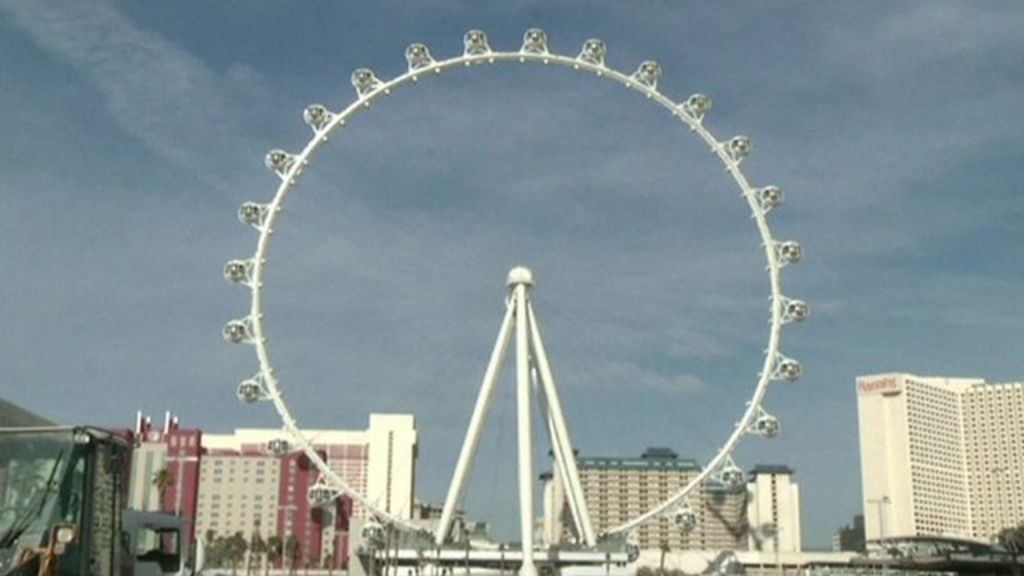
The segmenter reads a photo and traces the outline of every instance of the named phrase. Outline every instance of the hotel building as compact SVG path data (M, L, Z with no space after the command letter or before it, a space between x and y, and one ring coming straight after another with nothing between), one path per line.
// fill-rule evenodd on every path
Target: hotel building
M206 434L199 430L181 428L176 417L166 413L162 427L154 426L151 419L138 413L132 435L135 442L128 498L132 509L177 513L189 519L191 536L204 535L227 537L239 532L247 539L295 536L299 541L302 562L331 555L333 568L344 566L347 559L349 519L363 519L367 512L344 497L322 508L310 507L308 491L319 479L319 472L305 455L292 449L283 455L274 455L268 447L272 441L286 439L281 429L240 429L231 434ZM353 488L379 508L397 517L412 518L417 449L417 436L413 415L371 414L367 429L350 431L330 430L304 430L327 465Z
M1020 523L1024 515L1024 383L990 384L981 379L925 377L902 373L857 377L858 405L866 539L924 535L950 536L988 540L1002 528Z
M802 548L802 537L800 515L800 500L799 485L795 482L793 470L785 466L758 465L750 472L748 485L747 520L749 527L749 549L765 552L800 552Z
M300 541L302 559L323 558L330 553L335 567L343 566L347 559L349 518L365 519L367 511L345 499L339 499L326 508L311 507L307 492L320 478L320 473L303 453L292 451L282 457L273 455L268 448L273 441L284 440L285 436L280 429L238 429L232 434L205 434L202 439L204 452L196 517L198 533L213 532L222 536L240 532L248 538L257 533L264 539L275 534L283 539L292 534ZM326 430L303 430L316 450L332 470L351 487L383 511L402 518L411 518L414 496L417 437L413 415L371 414L368 429L352 431Z
M595 532L600 533L636 517L664 501L683 488L700 473L701 468L695 460L680 459L676 453L666 448L649 448L639 458L603 457L581 457L577 461L584 497ZM672 550L694 549L705 550L728 550L745 549L747 545L747 524L746 517L747 493L745 489L729 490L715 483L708 483L691 496L690 507L697 520L695 528L688 532L681 531L669 515L650 521L637 529L638 543L641 549L659 549L664 543ZM571 535L571 518L564 500L564 489L559 481L545 474L545 537L551 544ZM549 506L561 501L560 513L552 513Z

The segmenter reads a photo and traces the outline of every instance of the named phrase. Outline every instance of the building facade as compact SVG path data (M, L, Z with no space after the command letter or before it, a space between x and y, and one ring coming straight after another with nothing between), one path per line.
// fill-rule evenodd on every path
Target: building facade
M833 552L865 552L865 540L864 517L862 514L857 514L853 518L851 523L838 529L833 535Z
M1024 406L1024 384L989 384L981 379L924 377L903 373L891 373L857 378L858 406L866 539L922 535L951 536L988 540L1003 527L1019 524L1024 517Z
M964 444L966 469L973 535L979 537L996 534L1003 528L1019 525L1024 519L1024 383L974 385L964 394L962 408L964 427L966 431Z
M749 526L748 537L749 549L765 552L802 552L802 542L799 485L795 482L793 470L785 466L758 465L750 472L748 485L747 520Z
M336 500L327 506L310 506L309 489L322 480L318 470L304 454L290 449L280 456L271 450L272 443L287 442L280 429L239 429L231 434L207 434L203 436L203 458L196 523L201 534L228 536L240 531L248 540L258 535L262 540L274 535L284 540L291 536L298 540L297 559L283 558L281 564L288 566L292 562L317 566L329 557L333 568L342 567L347 561L350 518L364 520L368 512L345 498ZM371 414L368 429L351 431L327 430L304 430L315 449L333 471L354 490L364 496L376 507L395 516L411 519L413 511L416 461L418 450L414 418L410 415Z
M416 461L418 453L417 434L413 415L399 414L370 414L369 428L362 430L304 430L315 449L324 455L328 466L355 491L364 496L376 507L390 514L403 518L411 518L414 499ZM270 442L285 438L280 429L238 429L232 434L206 434L203 446L210 450L228 450L242 453L263 451ZM352 517L362 520L366 518L366 511L356 504Z
M584 497L592 524L597 533L604 532L638 516L680 491L700 473L701 468L694 460L680 459L676 453L666 448L648 448L640 458L584 457L577 460ZM711 482L698 490L689 502L689 507L696 517L696 525L692 531L680 531L670 514L642 525L637 531L638 543L641 549L658 549L667 545L670 550L698 549L703 550L728 550L745 549L747 545L747 490L729 490ZM573 537L571 516L565 503L564 489L556 478L545 475L545 536L550 543ZM561 506L554 509L548 508L560 502Z
M132 437L134 441L128 500L130 509L145 511L159 511L173 513L189 519L189 541L195 536L195 521L198 498L202 435L201 430L181 428L176 417L166 412L162 426L155 426L151 418L139 412L136 416Z

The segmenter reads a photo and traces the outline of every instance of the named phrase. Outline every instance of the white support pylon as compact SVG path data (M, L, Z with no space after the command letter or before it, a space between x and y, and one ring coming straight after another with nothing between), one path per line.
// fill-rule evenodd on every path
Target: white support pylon
M596 545L596 537L592 527L585 501L574 454L555 384L554 378L533 309L532 304L526 303L533 350L539 372L548 418L553 425L554 437L551 442L559 448L554 451L556 458L556 465L562 468L564 472L563 476L568 482L566 493L578 523L579 533L585 545L590 546Z
M509 295L504 319L488 364L442 513L442 517L435 536L435 542L439 547L449 540L453 517L464 496L467 478L474 462L486 419L491 407L496 383L504 363L514 330L516 351L517 423L522 562L519 576L536 576L537 571L534 559L533 447L531 413L531 388L536 381L536 394L549 434L555 459L556 473L564 485L579 535L584 545L595 546L596 540L584 500L575 459L550 366L528 294L533 285L532 273L527 268L517 267L510 271L508 279Z
M548 406L546 397L542 391L538 372L535 362L531 374L534 384L534 390L539 390L538 395L542 412L546 417L546 429L549 441L552 447L552 453L554 460L553 481L556 477L565 492L565 499L569 506L575 529L575 533L583 539L584 530L576 500L568 492L568 488L572 485L565 466L561 464L564 459L559 443L555 439L557 434L554 420ZM557 513L555 508L562 504L553 502L550 513ZM559 516L561 510L556 510Z
M516 367L519 485L522 555L522 562L518 576L537 576L533 552L534 511L533 502L533 466L530 394L530 361L527 308L527 287L532 285L532 276L526 268L515 268L509 274L509 284L514 283L516 334Z

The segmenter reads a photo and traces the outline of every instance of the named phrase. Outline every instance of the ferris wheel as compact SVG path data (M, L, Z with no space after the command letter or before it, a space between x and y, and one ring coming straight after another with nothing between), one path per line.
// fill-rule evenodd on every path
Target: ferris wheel
M258 360L257 374L238 385L237 396L246 403L269 401L280 417L287 437L271 442L267 449L279 454L300 449L319 470L322 479L308 494L312 502L323 504L343 494L358 502L379 522L390 527L422 533L423 529L384 511L345 482L316 451L289 408L271 360L263 307L264 280L273 234L280 221L288 197L325 143L353 117L369 109L371 104L401 88L414 86L447 70L508 63L556 66L615 82L646 97L639 101L658 105L705 143L737 186L750 211L761 241L770 285L769 332L764 360L744 410L726 440L690 482L670 497L632 519L597 534L590 525L578 486L572 448L563 422L551 422L553 451L562 453L562 464L580 540L592 546L601 538L626 535L648 521L668 516L683 530L692 529L695 519L688 502L689 495L710 480L735 489L742 486L746 478L731 456L746 436L774 437L780 432L779 420L765 410L765 399L772 382L792 382L802 377L802 364L780 352L783 326L806 319L810 309L804 301L782 294L781 269L801 261L802 249L796 241L776 239L769 225L769 214L783 203L784 194L777 185L752 185L740 166L753 149L750 139L742 135L720 140L704 124L712 105L710 98L698 92L678 102L658 90L663 68L655 61L644 61L631 73L622 72L608 65L606 44L599 39L587 39L575 57L551 52L545 32L536 28L525 31L521 48L509 52L492 49L485 34L477 29L464 34L462 54L438 61L424 44L411 44L405 51L408 71L386 81L367 68L356 69L350 77L357 98L339 112L316 103L303 110L303 118L312 130L312 137L300 151L292 153L276 148L266 155L265 166L281 180L272 199L268 203L245 202L238 211L239 219L259 232L254 255L249 258L228 261L223 271L227 280L248 287L252 302L247 316L226 323L222 334L228 342L252 344ZM516 268L510 273L506 315L499 338L506 348L517 320L516 345L531 348L521 354L529 364L518 365L522 389L531 379L552 389L544 395L553 420L562 420L549 367L526 294L534 282L528 269ZM440 547L448 537L452 510L461 498L460 472L475 453L474 428L480 408L479 399L439 527L431 537ZM532 474L523 474L524 456L520 435L520 498L527 498L523 482L532 482ZM503 355L505 349L497 345L485 379L484 389ZM523 542L531 542L532 518L523 520ZM523 515L532 514L532 504L520 503ZM531 546L523 546L524 567L529 559Z

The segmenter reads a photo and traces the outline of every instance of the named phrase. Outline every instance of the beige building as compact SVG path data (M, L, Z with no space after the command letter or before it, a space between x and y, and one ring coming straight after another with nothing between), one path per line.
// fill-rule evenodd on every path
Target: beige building
M987 540L1001 528L1019 523L1024 517L1024 405L1024 384L988 384L982 379L923 377L902 373L858 377L857 386L866 540L897 536L942 535Z
M280 466L278 458L266 453L242 453L224 450L215 450L204 455L201 464L196 524L197 534L205 534L211 530L218 535L229 535L239 532L247 536L257 532L264 538L277 533Z
M230 534L239 531L247 535L258 525L262 534L272 533L281 516L286 533L292 528L288 507L296 505L297 498L306 499L306 494L281 494L282 478L279 458L271 455L267 447L272 442L286 439L282 429L264 428L240 428L227 435L204 434L203 439L204 456L201 469L196 528L201 534L210 529L220 534ZM303 429L315 449L325 455L328 464L352 489L365 496L379 508L401 518L411 518L416 483L417 434L414 416L406 414L371 414L369 428L359 430ZM367 511L356 503L352 511L352 519L366 519ZM327 541L336 537L329 526L323 536ZM296 490L289 481L283 490Z
M785 466L775 466L759 465L752 470L748 484L747 520L750 528L748 535L749 549L765 552L802 552L799 485L795 482L793 470Z
M694 460L678 458L677 454L667 448L649 448L640 458L579 458L578 464L583 493L595 532L601 533L636 517L671 497L697 476L702 468ZM747 495L745 490L730 491L716 485L708 484L690 499L690 509L697 516L694 530L685 533L679 529L671 517L667 516L649 522L637 529L638 543L641 549L659 549L664 542L671 549L730 550L745 549L747 545L747 525L745 516ZM565 502L563 489L558 481L549 480L545 485L545 537L548 542L556 542L570 533L572 522L566 504L562 505L560 514L548 513L555 502Z

